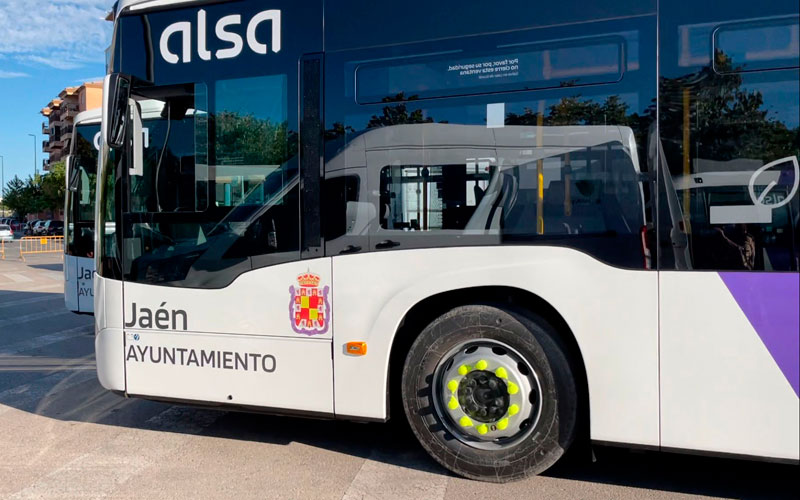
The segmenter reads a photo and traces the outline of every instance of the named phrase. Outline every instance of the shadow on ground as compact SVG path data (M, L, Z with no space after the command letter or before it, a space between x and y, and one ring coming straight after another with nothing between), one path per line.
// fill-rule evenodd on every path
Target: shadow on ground
M32 268L52 271L63 271L63 263L54 263L38 264L32 263L28 266Z

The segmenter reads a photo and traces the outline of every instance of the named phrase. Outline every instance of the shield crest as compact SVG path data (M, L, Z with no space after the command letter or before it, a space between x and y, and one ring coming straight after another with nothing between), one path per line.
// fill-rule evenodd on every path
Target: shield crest
M292 329L297 333L311 336L327 333L330 320L330 308L328 298L329 286L320 287L320 276L307 272L297 277L297 286L292 285L289 289L290 297L289 311Z

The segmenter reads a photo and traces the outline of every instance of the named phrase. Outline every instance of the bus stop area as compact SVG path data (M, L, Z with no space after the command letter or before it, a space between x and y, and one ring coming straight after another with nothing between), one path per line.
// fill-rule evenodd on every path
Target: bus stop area
M64 308L61 254L28 255L23 263L13 252L0 262L0 495L4 498L222 498L432 499L605 498L609 499L710 497L750 498L791 497L800 490L795 466L717 458L594 447L595 461L578 457L559 464L544 475L507 484L490 484L455 477L429 458L404 425L327 421L192 408L116 396L101 387L95 375L93 316L73 314Z

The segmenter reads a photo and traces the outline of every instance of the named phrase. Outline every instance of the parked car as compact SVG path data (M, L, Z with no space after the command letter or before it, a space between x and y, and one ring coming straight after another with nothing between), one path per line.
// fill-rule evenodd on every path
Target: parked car
M63 227L64 229L63 221L52 220L48 220L45 224L44 234L48 236L56 236L63 235Z
M6 224L0 224L0 241L8 242L12 242L14 238L13 232L10 226Z
M44 222L38 219L33 219L35 220L28 221L23 224L23 232L24 236L32 236L35 234L34 231L34 227L35 227L37 223Z
M0 224L9 225L12 231L20 231L22 223L19 219L12 217L7 217L3 219L0 219Z
M34 225L32 231L32 235L35 236L40 236L45 234L46 228L46 223L49 221L42 220L38 220Z
M32 236L33 234L33 228L36 223L40 221L37 220L31 220L33 221L28 221L24 223L23 228L23 235L26 236Z

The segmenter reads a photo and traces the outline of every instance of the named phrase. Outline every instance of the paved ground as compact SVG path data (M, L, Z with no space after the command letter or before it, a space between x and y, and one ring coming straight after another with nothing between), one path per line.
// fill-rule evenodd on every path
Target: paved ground
M222 498L430 499L439 500L550 498L675 498L695 496L744 498L791 497L800 491L800 467L596 447L597 462L573 460L540 477L505 485L484 484L451 476L425 455L409 433L390 425L319 421L186 408L118 397L101 389L94 371L92 317L70 314L63 308L61 260L57 257L30 258L27 264L12 260L0 261L0 498Z

